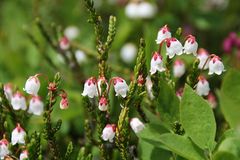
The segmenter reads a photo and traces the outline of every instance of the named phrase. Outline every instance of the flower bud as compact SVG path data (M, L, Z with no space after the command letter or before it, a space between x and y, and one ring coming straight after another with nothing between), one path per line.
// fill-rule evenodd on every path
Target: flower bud
M18 143L19 144L25 144L25 139L26 133L23 128L22 129L19 123L18 123L16 127L12 132L11 137L11 141L12 145L14 145Z
M214 94L210 92L207 97L207 99L212 109L215 109L217 105L217 101L215 95Z
M79 34L79 29L75 26L68 26L66 29L65 27L64 34L69 40L73 40L73 39L77 38L77 37Z
M120 54L121 58L124 62L129 64L133 62L135 59L137 55L137 46L136 48L135 44L131 43L128 43L124 45L121 49Z
M152 90L153 84L150 77L148 75L146 78L146 83L145 84L149 98L152 100L154 99L154 96Z
M9 101L11 101L13 94L13 87L11 83L8 83L4 85L4 93L6 97Z
M225 71L223 63L222 63L220 58L218 56L214 55L213 58L212 57L209 63L209 73L207 74L211 75L215 73L215 74L220 75Z
M158 44L162 43L162 41L168 38L171 38L171 33L168 27L167 26L168 25L163 26L159 31L157 37L156 43Z
M0 159L4 159L4 157L8 155L10 152L8 148L9 148L9 142L4 138L0 140Z
M68 50L70 48L70 44L69 39L65 36L61 38L59 42L59 45L60 49L64 50Z
M29 106L29 108L28 113L40 116L43 112L44 108L44 106L43 102L42 102L40 97L38 96L33 96L30 101Z
M101 97L99 101L98 107L100 111L107 111L108 107L108 102L107 98L103 97Z
M188 54L192 54L191 53L195 56L198 54L196 53L198 48L198 43L196 41L195 37L191 35L188 35L187 38L186 42L185 40L184 49L184 53Z
M25 160L29 158L28 156L28 152L29 151L25 150L21 152L23 153L20 154L19 160Z
M92 77L87 80L86 81L84 85L84 90L82 94L82 96L88 96L89 98L93 98L98 96L97 88L96 83L96 79L93 77Z
M120 96L119 95L123 97L124 98L126 97L128 89L129 89L127 83L126 85L126 81L123 79L119 77L114 77L113 80L114 85L114 89L116 93L116 96Z
M26 82L25 84L25 88L23 90L27 93L32 95L36 95L34 96L38 95L38 92L40 88L40 82L37 76L37 75L33 76L30 76Z
M115 136L116 129L116 125L114 124L107 124L103 130L102 135L103 136L101 136L104 141L108 141L112 143Z
M64 91L64 93L60 94L61 98L60 105L60 109L65 110L66 108L67 110L69 106L68 97L67 99L67 95Z
M166 41L166 55L169 56L170 59L174 57L176 55L182 55L183 51L183 47L181 43L175 38L167 38Z
M132 118L130 122L130 125L132 129L135 133L138 133L143 130L145 126L144 125L138 118Z
M185 72L185 65L183 61L181 60L176 60L174 63L173 69L173 73L174 77L179 78L183 76Z
M207 96L209 93L210 89L209 84L205 77L201 76L198 77L199 80L197 84L196 91L198 95L203 96Z
M200 61L199 65L198 66L199 69L204 69L208 69L209 65L209 61L207 61L209 56L208 51L202 48L201 47L198 51L198 53L197 57ZM202 67L204 66L204 68ZM205 67L204 65L205 64Z
M150 71L151 75L155 74L157 71L162 72L164 72L166 70L163 66L162 56L157 52L156 51L153 55L152 59L151 60L151 66Z
M11 100L11 104L14 110L18 110L20 109L25 110L27 109L26 100L24 96L18 91L13 95L13 96Z

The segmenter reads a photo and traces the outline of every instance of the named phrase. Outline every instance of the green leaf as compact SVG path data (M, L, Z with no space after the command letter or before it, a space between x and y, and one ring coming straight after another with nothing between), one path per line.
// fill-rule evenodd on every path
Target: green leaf
M216 125L214 115L211 108L207 102L201 97L199 96L186 84L180 106L180 116L181 122L186 133L193 141L195 143L201 148L204 149L208 149L212 150L214 149L215 141L214 142L216 131Z
M220 93L220 103L221 109L227 122L229 123L232 128L238 128L240 125L240 115L239 117L240 109L240 95L239 97L240 89L240 85L239 81L240 77L240 72L236 70L230 69L232 70L229 70L223 80L223 82Z
M205 160L203 151L194 144L189 138L182 136L170 133L160 134L154 133L156 134L152 135L149 132L149 136L145 135L147 134L141 135L141 139L142 138L153 145L157 147L170 150L175 153L187 159L196 160ZM163 146L164 144L165 146L165 147ZM168 148L165 148L166 147Z
M170 124L170 125L174 122L179 120L179 100L174 91L166 82L167 81L161 80L159 85L160 87L158 88L160 88L158 100L158 111L160 112L160 116L164 122L166 122Z
M220 151L218 153L217 151L213 158L215 160L238 160L238 158L237 158L232 154L228 152Z

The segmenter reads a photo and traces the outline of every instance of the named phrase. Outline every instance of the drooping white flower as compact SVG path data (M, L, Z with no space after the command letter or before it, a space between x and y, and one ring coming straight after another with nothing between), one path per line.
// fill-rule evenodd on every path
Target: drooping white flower
M60 103L60 109L65 110L66 108L67 110L69 106L69 102L67 96L67 95L64 91L64 93L60 94L61 98Z
M130 122L130 125L132 129L135 133L137 133L141 132L144 128L145 127L143 123L137 118L135 117L136 118L132 118Z
M64 36L60 39L59 44L60 49L64 50L68 50L70 47L70 43L69 39L65 36Z
M66 29L65 27L64 34L69 40L73 40L73 39L77 38L77 37L79 34L79 29L75 26L68 26Z
M210 90L209 83L206 79L205 77L201 76L198 77L199 80L196 87L196 91L198 95L203 96L207 96L208 95Z
M197 57L200 61L199 65L198 66L199 69L203 69L203 65L204 66L204 70L207 69L208 69L209 65L209 61L207 61L209 56L208 51L202 48L201 47L198 51L198 53ZM205 63L205 67L204 65Z
M130 18L134 18L132 19L138 18L138 4L136 3L131 2L129 3L128 3L125 9L125 14Z
M196 41L195 37L191 35L188 35L184 45L184 53L188 54L192 54L191 53L195 56L197 55L198 43Z
M106 88L107 91L109 88L109 87L108 83L105 77L102 76L98 78L97 83L100 94L102 94L102 87Z
M120 55L122 60L126 63L132 63L135 59L137 55L137 48L135 44L131 43L127 43L121 48Z
M219 57L215 55L214 54L213 59L212 57L209 63L209 70L208 74L211 75L215 73L215 74L220 75L225 71L223 63L221 61L220 57Z
M13 96L11 100L11 104L14 110L18 110L20 109L25 110L27 109L26 100L24 96L18 91L13 95Z
M19 157L19 160L26 160L30 157L28 157L28 152L29 151L25 150L23 151L22 151Z
M207 99L212 109L215 109L217 105L217 101L215 95L214 94L210 92L207 97Z
M167 57L168 55L170 59L172 58L176 55L181 55L183 52L183 47L181 43L175 38L167 38L166 41L166 51Z
M125 80L119 77L113 77L114 91L115 89L116 95L116 96L120 96L119 95L124 98L126 97L128 89L129 89L127 84Z
M9 148L9 141L8 143L7 139L4 138L0 140L0 159L3 160L5 156L7 156L10 152L8 148Z
M19 123L18 123L16 127L12 132L11 137L11 141L12 145L14 145L18 143L19 144L25 144L25 139L26 133L22 127L21 127Z
M162 43L162 41L168 38L171 38L171 33L168 27L167 26L168 25L163 26L159 31L157 36L156 43L158 44Z
M112 143L115 136L116 129L116 125L114 124L107 124L103 130L102 132L102 136L101 136L104 141L108 141Z
M4 84L4 93L6 97L9 101L11 101L13 94L13 87L11 83L6 83L8 84Z
M88 79L87 79L84 85L84 90L82 94L84 96L88 96L89 98L93 98L98 96L96 81L97 80L93 77L92 77Z
M38 78L38 75L34 75L36 76L30 76L27 80L25 84L25 88L23 90L27 93L32 95L36 95L34 96L38 95L38 92L40 88L40 82Z
M152 59L151 60L151 66L150 71L151 75L155 74L157 71L162 72L164 72L166 70L163 66L162 56L157 52L156 51L153 55Z
M79 50L78 49L75 53L75 56L78 63L81 64L85 62L86 62L87 58L85 53L83 51Z
M146 79L146 83L145 84L147 91L148 95L152 101L154 98L154 96L152 90L153 84L149 75L148 77L147 75Z
M155 16L157 10L156 6L151 3L147 2L141 2L139 3L138 4L138 17L140 18L144 18L142 19L146 18L150 18L154 17L154 14Z
M183 61L178 59L178 61L177 59L174 63L173 69L173 73L174 77L179 78L183 76L185 72L185 65Z
M98 107L100 111L107 111L108 107L108 102L107 98L103 97L101 97L99 101Z
M29 106L28 113L36 115L38 115L38 116L42 114L44 109L44 105L42 101L41 102L41 97L37 96L33 96L30 101Z

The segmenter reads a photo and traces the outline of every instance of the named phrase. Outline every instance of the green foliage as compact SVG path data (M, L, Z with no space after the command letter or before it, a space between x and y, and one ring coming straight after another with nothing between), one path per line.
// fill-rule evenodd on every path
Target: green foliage
M190 137L194 143L196 143L200 148L205 149L212 150L214 149L215 141L214 142L216 131L216 124L214 116L212 111L209 105L204 99L199 96L187 85L186 84L180 106L180 116L181 122L186 133L186 135Z

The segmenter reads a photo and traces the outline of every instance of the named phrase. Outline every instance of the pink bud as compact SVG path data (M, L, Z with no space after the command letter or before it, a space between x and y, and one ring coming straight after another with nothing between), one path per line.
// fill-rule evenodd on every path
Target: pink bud
M65 36L61 38L59 44L60 48L63 50L68 50L70 46L70 43L67 37Z

